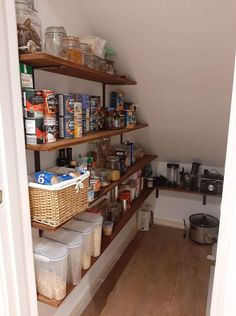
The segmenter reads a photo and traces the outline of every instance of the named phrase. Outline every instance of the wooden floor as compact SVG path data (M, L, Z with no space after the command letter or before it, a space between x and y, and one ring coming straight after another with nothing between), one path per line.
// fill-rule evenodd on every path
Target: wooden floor
M211 247L198 245L188 240L183 239L183 231L177 229L159 226L153 226L149 232L139 232L124 253L98 291L82 315L83 316L95 316L99 315L104 316L205 316L209 276L210 272L210 263L205 257L211 253Z

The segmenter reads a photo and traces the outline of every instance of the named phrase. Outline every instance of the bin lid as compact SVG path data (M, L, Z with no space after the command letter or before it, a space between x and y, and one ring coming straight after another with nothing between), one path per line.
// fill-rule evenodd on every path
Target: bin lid
M63 225L63 229L64 228L78 232L82 233L83 234L87 234L92 233L93 227L92 225L87 222L80 221L78 220L72 219L72 220Z
M86 212L82 212L77 216L74 218L77 219L81 221L89 222L95 224L101 224L103 221L103 216L100 215L95 213L89 212L88 212L84 211Z
M209 215L205 213L197 213L199 214L194 214L189 217L189 220L191 224L202 227L217 227L219 225L219 221L216 217Z
M82 234L78 232L72 231L65 229L61 228L53 232L45 232L44 231L43 236L47 238L61 243L71 248L80 246L82 243Z
M41 237L43 238L34 238L33 241L33 250L34 254L47 258L52 261L58 261L63 259L67 256L68 252L67 247L63 245L60 243L46 239L47 238Z

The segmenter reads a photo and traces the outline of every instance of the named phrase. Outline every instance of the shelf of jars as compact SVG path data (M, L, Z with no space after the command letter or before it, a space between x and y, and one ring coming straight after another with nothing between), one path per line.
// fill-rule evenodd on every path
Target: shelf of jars
M134 215L137 211L151 194L155 189L154 187L152 188L145 188L141 193L139 197L132 201L130 209L127 212L123 214L119 222L116 224L114 226L112 234L109 236L102 236L101 249L101 253L99 257L92 257L91 265L89 269L85 270L82 271L82 277L84 277L87 273L94 265L96 262L108 247L113 240L114 240L124 227ZM67 284L66 296L61 300L50 299L40 294L38 294L38 301L49 305L55 307L59 307L63 302L66 298L76 286L77 285Z
M99 139L119 135L130 132L147 127L148 127L148 124L138 124L131 128L127 128L110 130L103 130L96 132L92 132L88 133L81 137L76 138L64 139L58 139L56 142L37 145L26 145L26 149L36 151L53 151L58 149L65 148L72 146L77 145Z
M50 72L78 78L101 83L115 85L136 85L137 83L136 81L129 78L120 76L114 75L94 69L88 67L88 66L73 62L66 59L41 52L26 54L20 54L20 62L30 65L35 68L46 71Z
M157 155L143 155L145 156L141 159L140 159L130 167L128 169L124 176L123 174L118 181L115 181L100 190L98 194L92 203L90 203L90 206L113 189L116 186L121 183L137 171L144 168L146 165L152 161L157 158ZM53 227L39 222L33 221L32 222L32 227L35 228L52 232L55 231L62 226L68 221L72 219L74 217L78 215L79 214L75 214L69 219L67 221L56 227Z

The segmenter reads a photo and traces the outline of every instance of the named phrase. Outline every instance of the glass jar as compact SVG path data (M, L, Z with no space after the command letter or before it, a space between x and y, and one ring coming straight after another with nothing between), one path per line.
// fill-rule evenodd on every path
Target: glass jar
M106 157L110 155L111 153L111 138L105 138L103 139L97 140L93 142L91 142L92 146L92 155L93 157L97 167L100 168L104 168L105 166Z
M106 61L105 60L100 58L99 61L99 70L103 72L107 71L106 70Z
M82 64L82 54L79 48L79 38L74 36L67 36L67 37L63 39L63 46L62 57L79 64Z
M108 215L113 223L115 223L119 222L119 221L121 217L121 211L122 211L121 207L121 203L119 202L113 202L109 204L108 211Z
M18 1L15 3L16 7L17 31L18 35L18 47L20 53L32 53L37 51L41 51L42 46L41 23L37 11L32 8L32 4L27 3L24 1Z
M95 172L97 177L99 177L100 181L101 187L105 187L109 185L110 183L110 174L109 170L105 169L96 169Z
M63 26L57 27L58 26L47 27L45 34L45 52L56 56L61 56L63 49L63 41L66 37L66 31Z
M115 64L114 62L110 60L106 60L106 73L108 73L112 75L116 74L115 73L115 69L114 64Z
M111 170L110 175L111 180L114 181L118 181L120 178L120 166L119 157L113 156L110 156L106 157L106 168Z
M116 111L114 115L114 127L115 129L119 129L120 127L120 116L118 111Z
M111 108L110 107L106 113L105 122L105 129L110 130L114 129L114 109Z
M88 202L91 203L94 199L95 198L94 194L94 190L92 186L91 185L88 189Z

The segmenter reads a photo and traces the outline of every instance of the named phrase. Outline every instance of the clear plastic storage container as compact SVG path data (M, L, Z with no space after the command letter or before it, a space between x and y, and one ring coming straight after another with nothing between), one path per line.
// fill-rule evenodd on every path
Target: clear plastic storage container
M92 246L92 236L93 228L91 224L84 222L72 219L72 220L65 224L63 227L67 229L81 233L83 237L83 261L82 259L83 264L82 265L85 270L89 268L91 264Z
M52 299L60 300L64 298L66 294L66 288L67 266L67 260L68 252L67 247L59 243L49 240L45 238L37 238L39 239L34 239L33 244L35 266L36 282L37 288L37 292L42 295Z
M101 215L89 212L82 212L75 218L81 221L87 222L93 225L93 229L92 246L92 255L93 257L97 257L100 255L101 251L101 246L102 226L103 218Z
M68 251L67 275L67 283L73 284L74 285L78 284L81 279L82 265L82 252L83 250L82 245L83 243L82 234L61 228L54 232L44 232L44 237L51 239L65 245L67 247Z

